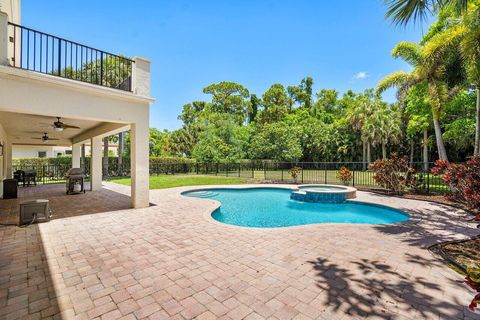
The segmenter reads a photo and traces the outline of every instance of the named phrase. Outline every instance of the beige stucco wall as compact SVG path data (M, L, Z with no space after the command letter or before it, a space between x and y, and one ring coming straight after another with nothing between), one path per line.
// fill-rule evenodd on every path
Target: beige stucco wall
M21 24L21 0L0 0L0 10L8 15L9 19L8 18L9 21L17 24Z
M153 100L149 98L140 96L114 89L105 88L72 80L64 79L53 76L22 70L5 66L0 66L0 110L19 113L38 114L54 117L59 116L70 118L128 124L139 121L144 121L145 115L149 113L149 105Z
M46 158L53 158L57 157L60 152L63 155L65 155L67 150L71 150L71 147L51 146L29 146L13 145L12 150L12 159L25 158L38 158L38 153L42 151L46 152Z

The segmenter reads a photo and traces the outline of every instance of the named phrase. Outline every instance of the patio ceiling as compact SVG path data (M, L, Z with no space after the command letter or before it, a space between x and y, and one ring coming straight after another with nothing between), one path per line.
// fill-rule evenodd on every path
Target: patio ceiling
M73 138L105 123L96 121L67 118L61 118L61 121L66 124L80 127L80 129L66 129L60 133L48 126L58 119L49 116L26 114L0 111L0 123L11 138L14 145L39 145L62 146L71 146ZM48 134L49 138L55 138L60 140L55 140L45 143L40 140L32 138L41 138L45 132Z

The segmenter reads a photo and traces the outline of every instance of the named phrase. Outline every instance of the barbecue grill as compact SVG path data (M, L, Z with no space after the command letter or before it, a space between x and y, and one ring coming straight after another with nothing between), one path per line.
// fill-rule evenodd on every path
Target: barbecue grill
M84 181L85 179L84 171L80 168L71 168L66 174L66 194L68 195L70 194L85 193Z
M34 170L18 170L14 172L14 179L23 184L23 188L27 184L29 187L32 182L35 186L36 184L36 171Z

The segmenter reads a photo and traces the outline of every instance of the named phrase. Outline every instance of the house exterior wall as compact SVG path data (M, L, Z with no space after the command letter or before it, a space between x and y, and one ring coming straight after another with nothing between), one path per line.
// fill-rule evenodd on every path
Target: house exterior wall
M72 147L48 146L25 146L13 145L12 150L12 159L27 158L39 158L39 152L46 152L46 158L53 158L58 157L60 153L61 156L65 156L67 151L68 150L72 151Z
M7 14L9 18L8 20L16 24L21 24L21 0L0 0L0 11L5 13Z

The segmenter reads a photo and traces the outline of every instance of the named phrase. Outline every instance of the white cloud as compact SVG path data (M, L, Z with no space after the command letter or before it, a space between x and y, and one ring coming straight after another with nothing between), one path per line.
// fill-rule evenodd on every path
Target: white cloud
M354 76L354 80L355 79L359 80L367 78L369 76L367 72L363 71L359 71L361 72L357 72Z

